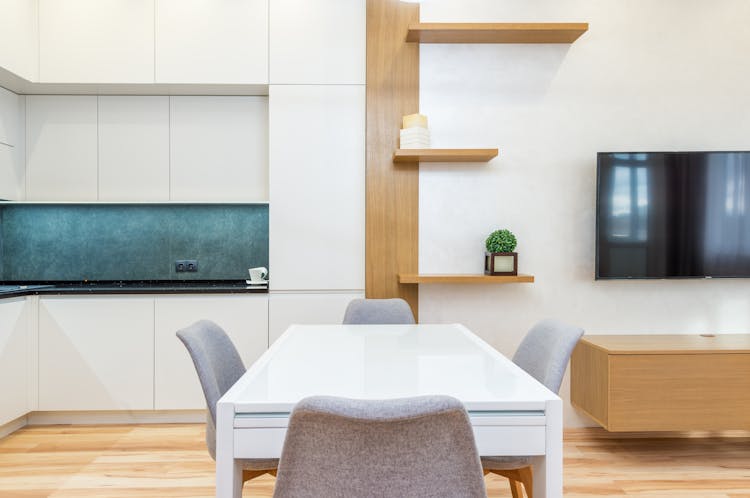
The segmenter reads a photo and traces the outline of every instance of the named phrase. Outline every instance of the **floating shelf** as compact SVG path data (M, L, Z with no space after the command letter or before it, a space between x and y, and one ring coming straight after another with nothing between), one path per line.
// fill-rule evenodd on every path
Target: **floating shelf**
M399 283L404 284L438 284L442 283L453 284L493 284L516 283L533 283L535 279L533 275L501 276L495 276L480 274L399 274Z
M429 43L482 43L486 44L503 43L572 43L588 30L588 23L419 23L410 25L407 37L407 42Z
M418 162L487 162L496 157L499 153L498 149L399 149L394 152L393 163Z

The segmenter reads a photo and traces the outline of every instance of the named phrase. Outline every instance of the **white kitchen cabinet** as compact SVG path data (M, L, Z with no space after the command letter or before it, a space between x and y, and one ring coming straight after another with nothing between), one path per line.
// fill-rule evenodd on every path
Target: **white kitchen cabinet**
M28 317L29 309L26 303L26 297L0 300L0 400L0 426L26 414L29 410L28 396L29 388L29 342Z
M25 174L24 153L25 147L24 138L25 98L7 90L0 88L0 199L21 200L25 199Z
M272 0L270 7L270 84L366 84L366 0Z
M130 410L153 410L154 350L154 299L149 297L42 297L39 301L39 411Z
M365 85L272 85L270 89L269 164L270 204L270 285L272 290L364 290L365 223Z
M253 84L268 84L268 0L156 0L156 83Z
M23 200L25 196L24 189L25 174L22 150L18 147L14 147L0 144L0 199L7 200Z
M38 0L3 0L0 9L0 67L20 77L30 81L38 80L39 57Z
M23 131L22 127L24 114L24 97L0 87L0 144L23 147Z
M170 178L169 173L169 96L100 96L98 104L99 201L169 201Z
M39 0L39 27L40 81L50 83L154 83L154 0Z
M364 298L364 292L352 293L273 293L269 294L269 345L276 341L291 324L338 324L342 322L347 305L352 299Z
M29 95L26 99L26 134L27 200L36 201L89 201L97 199L97 96L51 96Z
M170 137L171 159L171 200L228 202L235 201L268 201L268 97L218 96L214 97L171 97L171 132Z
M155 341L155 410L180 409L201 409L206 407L205 399L192 361L186 348L176 336L177 331L199 320L211 320L225 330L237 348L247 368L267 349L268 334L268 296L264 295L202 296L168 296L156 298Z

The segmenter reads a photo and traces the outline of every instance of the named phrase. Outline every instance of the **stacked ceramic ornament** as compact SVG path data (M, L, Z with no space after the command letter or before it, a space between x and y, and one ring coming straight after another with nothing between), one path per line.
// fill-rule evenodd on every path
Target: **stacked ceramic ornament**
M403 129L400 130L400 149L428 149L431 147L430 140L430 133L426 116L419 114L411 114L403 117Z

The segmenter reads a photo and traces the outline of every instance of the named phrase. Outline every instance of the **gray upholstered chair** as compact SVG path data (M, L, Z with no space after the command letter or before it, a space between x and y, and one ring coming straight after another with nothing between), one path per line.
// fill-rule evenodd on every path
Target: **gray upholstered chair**
M355 299L350 302L345 312L343 324L414 324L415 320L410 307L405 300L398 298L391 299Z
M227 391L246 371L245 367L234 345L223 329L211 321L201 320L177 332L177 336L183 343L187 349L194 363L204 394L208 408L206 428L206 441L210 455L215 459L216 441L215 426L217 402ZM274 475L278 464L278 459L252 459L243 461L243 482L266 473Z
M544 320L533 326L522 341L513 357L512 361L553 392L558 393L568 363L574 348L584 333L583 329L553 320ZM531 467L531 457L482 457L482 463L485 473L495 473L510 479L512 494L514 498L522 497L520 485L523 484L529 498L533 498L533 477Z
M357 400L320 396L301 399L292 412L280 461L274 494L274 498L341 497L486 497L483 474L468 416L460 400L446 396L428 396L390 400Z

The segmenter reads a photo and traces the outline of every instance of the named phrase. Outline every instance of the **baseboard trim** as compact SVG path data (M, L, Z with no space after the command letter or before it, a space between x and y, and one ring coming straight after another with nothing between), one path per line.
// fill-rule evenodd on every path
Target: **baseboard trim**
M60 412L33 412L27 415L28 425L104 425L127 424L156 424L179 423L201 423L206 421L206 410L169 410L167 411L82 411Z
M20 417L5 424L0 427L0 439L1 439L24 427L28 424L28 419L26 414Z

